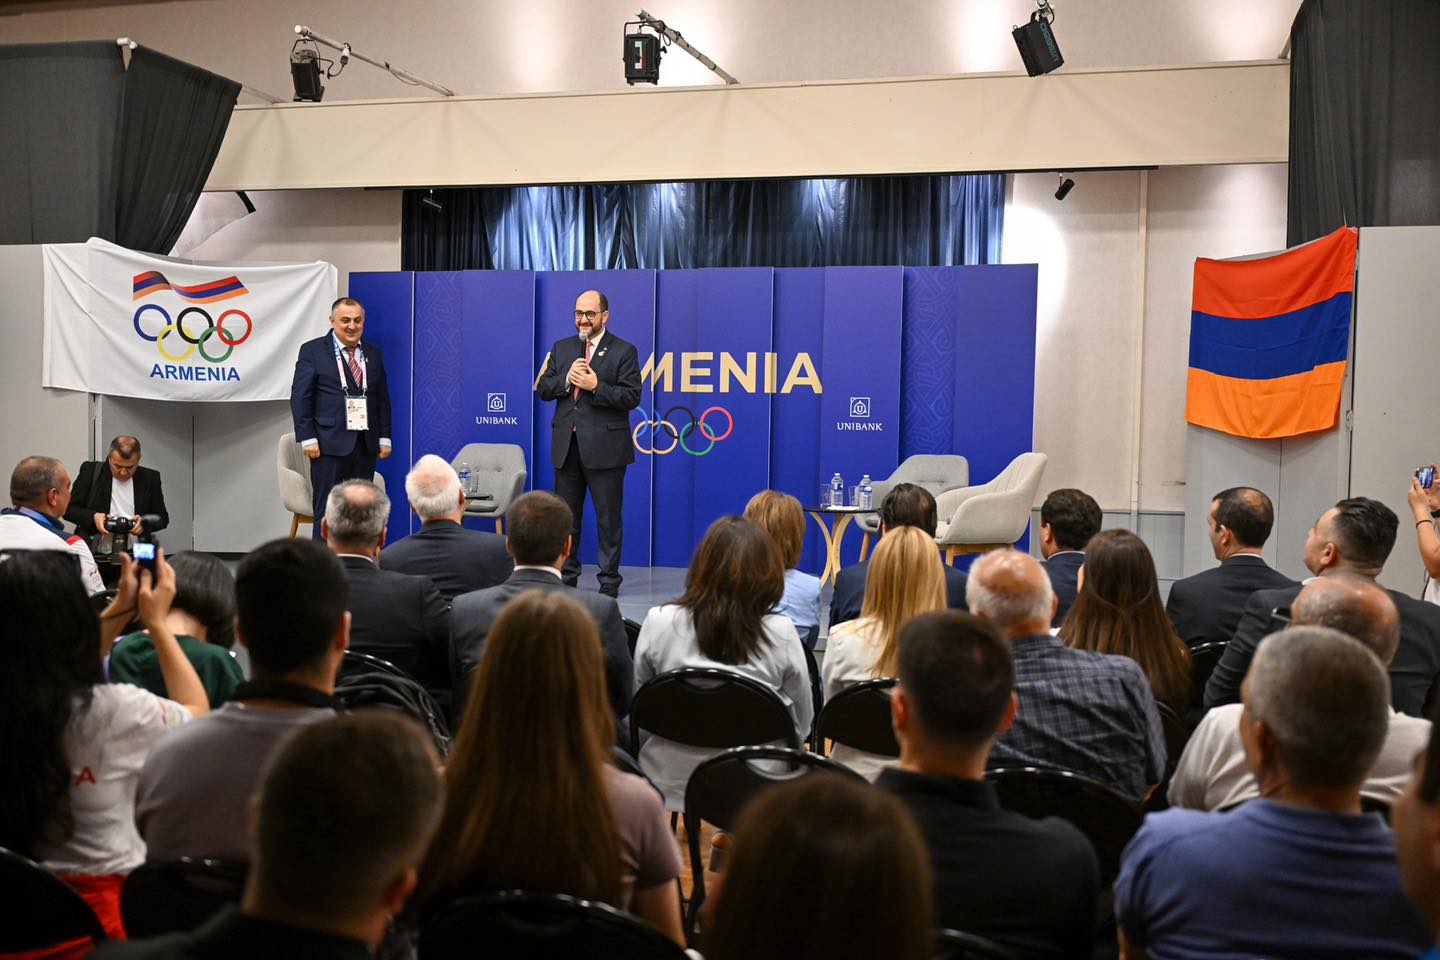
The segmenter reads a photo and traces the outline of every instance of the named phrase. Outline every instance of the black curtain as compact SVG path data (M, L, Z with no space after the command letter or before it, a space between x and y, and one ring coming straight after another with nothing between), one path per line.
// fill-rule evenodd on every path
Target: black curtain
M691 268L724 266L949 265L999 262L1005 185L1004 175L923 175L861 178L685 182L406 191L403 209L402 270Z
M1321 237L1339 227L1440 224L1440 4L1432 0L1305 0L1291 28L1292 55L1287 243L1291 246Z
M0 244L78 242L97 236L136 250L168 254L195 205L218 151L240 89L238 84L142 47L132 51L129 71L124 70L121 49L114 41L0 46Z
M114 41L0 46L0 245L74 241L112 234L115 221L115 147L126 79L120 49Z
M127 248L165 254L174 246L191 214L217 156L241 88L238 83L141 46L133 51L126 79L117 156L115 242Z

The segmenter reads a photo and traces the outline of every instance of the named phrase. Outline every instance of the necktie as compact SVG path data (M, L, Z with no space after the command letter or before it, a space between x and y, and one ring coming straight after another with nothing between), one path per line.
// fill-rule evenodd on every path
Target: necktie
M363 377L361 368L356 356L356 347L351 346L346 349L348 357L347 361L352 376L356 385L363 387Z
M585 359L588 366L591 353L593 346L593 341L588 339L585 341ZM580 391L579 387L575 386L572 391L572 402L578 402Z

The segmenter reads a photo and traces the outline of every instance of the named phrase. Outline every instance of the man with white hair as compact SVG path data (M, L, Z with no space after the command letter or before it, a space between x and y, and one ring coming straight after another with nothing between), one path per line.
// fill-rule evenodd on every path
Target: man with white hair
M1389 725L1389 681L1380 660L1358 641L1327 627L1301 626L1271 635L1258 649L1242 687L1241 735L1250 770L1259 784L1260 796L1225 814L1175 809L1151 814L1126 849L1114 890L1123 957L1201 957L1416 958L1434 942L1403 894L1394 836L1379 815L1362 813L1359 790L1386 738Z
M385 547L380 554L380 566L387 571L428 577L448 603L460 594L497 585L506 581L513 571L513 563L506 549L504 538L494 533L468 529L463 526L466 499L454 468L439 456L428 454L419 459L406 478L405 489L411 507L423 523L422 530Z
M996 742L989 759L990 767L1034 766L1066 768L1114 786L1140 802L1162 778L1166 757L1163 729L1150 685L1139 665L1127 657L1069 649L1048 632L1057 604L1048 575L1036 560L1012 548L987 553L973 564L966 586L969 610L991 623L1011 646L1015 667L1015 686L1019 703L1015 722Z

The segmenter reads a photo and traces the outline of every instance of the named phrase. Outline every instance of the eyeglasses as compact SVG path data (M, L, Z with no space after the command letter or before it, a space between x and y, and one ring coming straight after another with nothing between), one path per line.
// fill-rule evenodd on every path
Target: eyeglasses
M574 314L576 322L582 320L593 321L599 316L600 311L584 311L576 310Z

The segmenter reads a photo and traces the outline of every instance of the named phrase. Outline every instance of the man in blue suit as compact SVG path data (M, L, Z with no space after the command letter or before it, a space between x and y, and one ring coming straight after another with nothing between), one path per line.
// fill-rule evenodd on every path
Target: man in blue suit
M296 438L311 463L313 537L321 540L320 519L324 516L327 498L333 486L349 479L371 480L377 460L391 455L391 410L383 358L377 346L362 342L365 319L363 304L353 298L343 297L334 302L330 318L333 332L301 345L290 396Z
M1091 496L1078 489L1062 488L1051 492L1042 504L1039 532L1043 566L1051 582L1057 605L1051 627L1059 628L1076 598L1079 571L1085 560L1084 550L1090 539L1101 530L1103 517L1101 508Z

